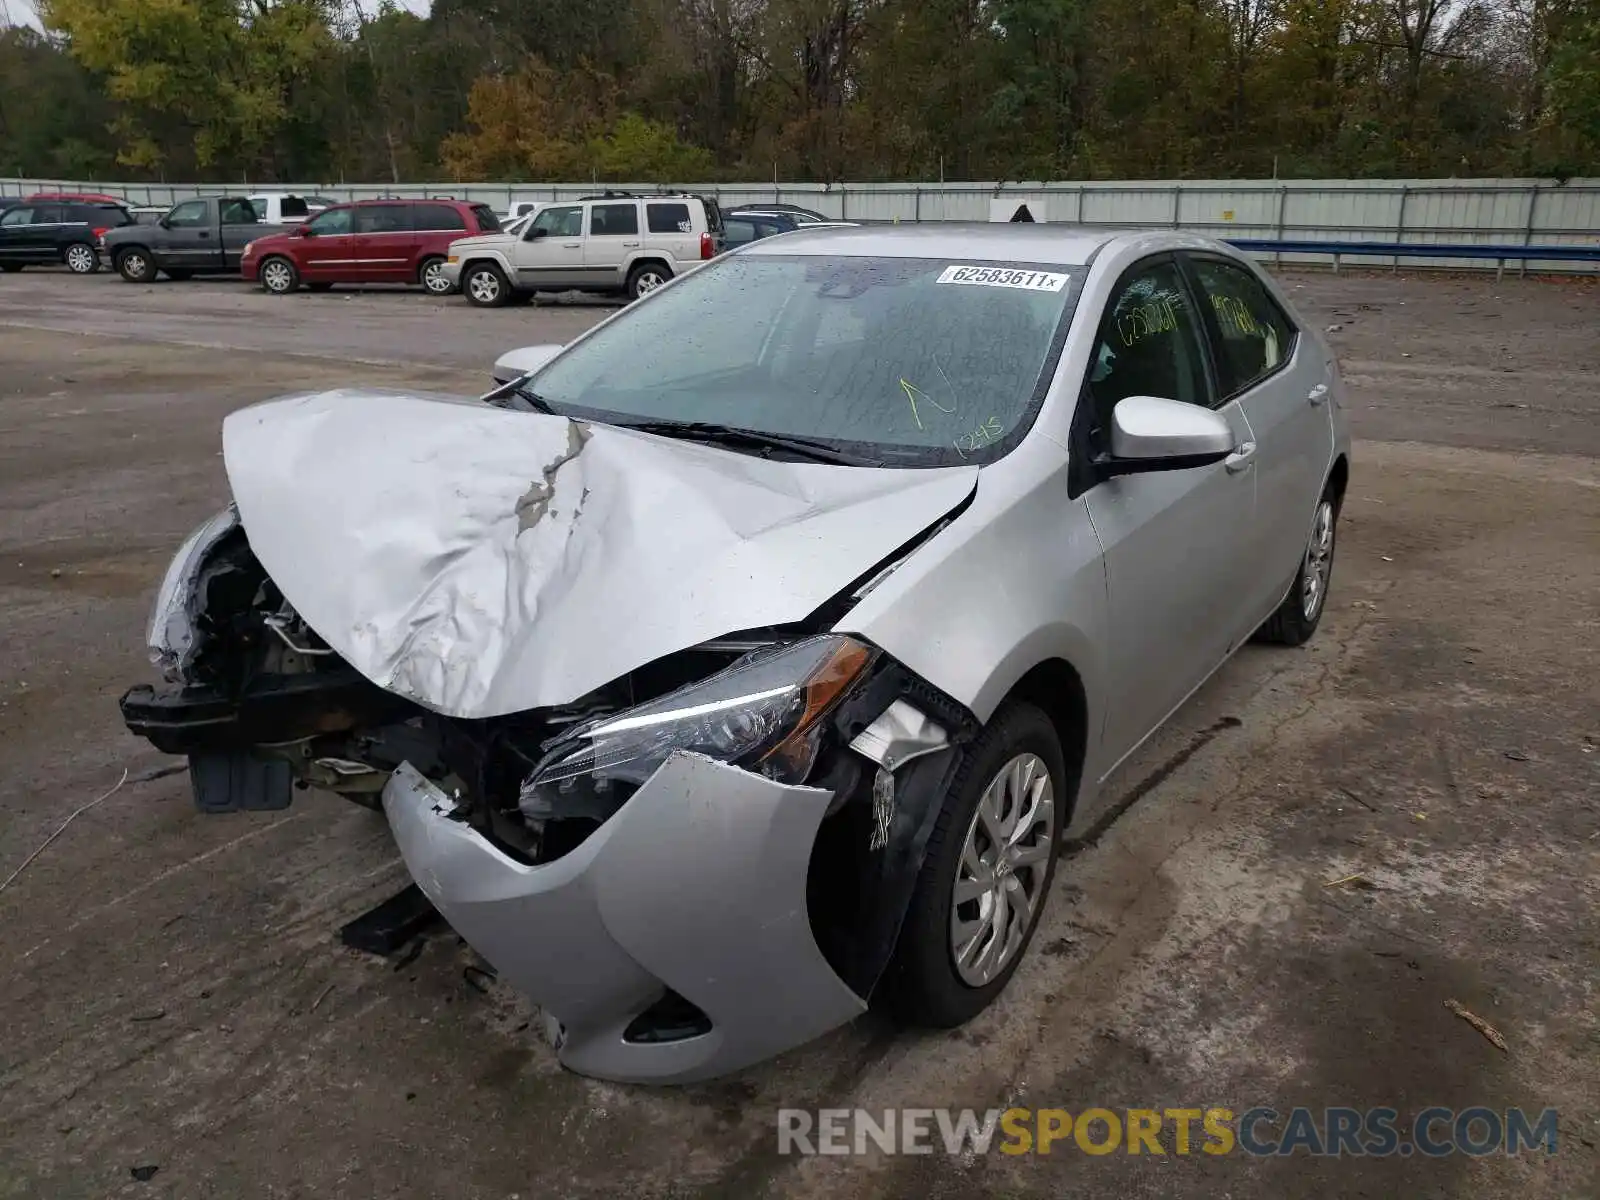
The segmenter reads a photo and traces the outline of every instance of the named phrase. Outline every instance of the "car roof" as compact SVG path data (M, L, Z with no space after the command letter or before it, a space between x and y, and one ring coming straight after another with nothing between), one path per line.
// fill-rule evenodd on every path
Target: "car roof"
M1044 224L939 222L922 224L818 227L801 225L797 230L751 244L740 253L773 255L800 254L918 258L946 258L956 261L973 259L1083 265L1103 246L1130 230Z

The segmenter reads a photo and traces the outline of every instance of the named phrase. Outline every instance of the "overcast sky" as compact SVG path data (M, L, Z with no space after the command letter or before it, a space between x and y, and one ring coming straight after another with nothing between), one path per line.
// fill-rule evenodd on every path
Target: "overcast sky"
M0 18L8 14L11 22L39 25L32 0L0 0ZM418 13L426 13L431 6L432 0L398 0L400 6ZM369 15L379 7L379 0L356 0Z

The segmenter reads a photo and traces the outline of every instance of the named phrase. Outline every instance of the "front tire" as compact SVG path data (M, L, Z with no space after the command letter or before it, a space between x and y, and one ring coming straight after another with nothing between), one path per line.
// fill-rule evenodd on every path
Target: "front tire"
M120 276L127 282L141 284L153 282L155 275L155 268L148 252L140 246L119 251L114 262Z
M259 270L259 278L263 287L268 293L276 295L286 295L295 291L300 285L299 272L291 261L281 256L274 256L263 261Z
M1336 525L1339 507L1338 498L1330 486L1320 498L1312 523L1312 528L1295 582L1279 607L1257 633L1262 641L1297 647L1309 640L1316 630L1325 610L1336 545Z
M637 300L667 283L673 277L671 270L661 263L647 262L635 266L628 275L626 285L626 293L630 301Z
M1002 991L1024 957L1049 894L1058 854L1062 826L1070 808L1064 756L1056 728L1041 709L1021 701L1005 705L967 750L936 822L881 993L889 1011L908 1023L945 1029L963 1024L988 1007Z
M63 262L72 273L84 275L97 272L100 268L99 258L94 246L80 242L68 246L63 253Z
M502 307L511 300L511 288L503 272L493 263L476 263L467 269L462 276L462 290L470 304L480 307Z

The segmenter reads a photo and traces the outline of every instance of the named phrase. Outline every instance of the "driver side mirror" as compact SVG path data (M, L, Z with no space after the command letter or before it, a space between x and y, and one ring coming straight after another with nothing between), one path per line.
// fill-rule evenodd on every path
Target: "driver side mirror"
M169 215L163 214L156 222L159 227L165 230L170 230L172 227Z
M542 227L531 225L524 234L524 240L531 241L548 236L548 230Z
M315 236L314 231L310 229L308 225L300 224L290 230L290 235L296 237L310 237Z
M1111 453L1097 458L1094 466L1105 476L1192 468L1213 464L1229 456L1235 449L1233 432L1225 418L1215 411L1185 402L1153 396L1129 396L1118 402L1112 410L1110 435Z

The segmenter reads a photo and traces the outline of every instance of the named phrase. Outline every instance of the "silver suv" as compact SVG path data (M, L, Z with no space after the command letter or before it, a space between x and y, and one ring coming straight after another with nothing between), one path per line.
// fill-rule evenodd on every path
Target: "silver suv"
M571 202L546 204L521 231L463 239L451 244L444 272L474 306L493 307L531 299L536 292L575 290L623 294L634 300L721 251L723 238L721 214L714 199L688 194L641 197L628 193L608 192Z

